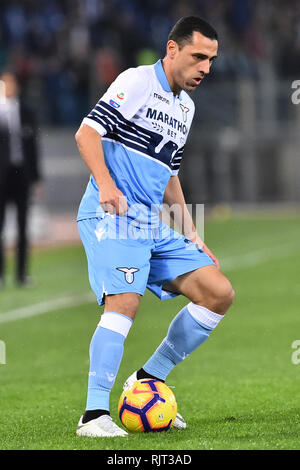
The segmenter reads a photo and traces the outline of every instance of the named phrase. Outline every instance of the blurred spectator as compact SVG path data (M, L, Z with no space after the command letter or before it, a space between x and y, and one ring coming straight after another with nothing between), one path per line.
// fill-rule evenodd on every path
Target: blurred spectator
M38 182L40 177L38 163L37 136L32 112L22 101L18 84L14 74L6 72L1 76L2 94L0 108L0 225L0 285L4 284L5 271L3 237L3 231L6 205L11 202L15 205L17 213L18 239L17 244L16 281L18 285L23 286L27 284L29 279L27 275L28 261L28 247L27 224L28 207L32 185Z
M37 106L38 118L42 124L65 125L78 124L89 109L91 103L103 90L120 71L149 61L151 57L161 57L166 52L161 47L165 42L171 27L179 17L187 15L198 15L209 21L217 29L220 39L219 56L207 85L219 80L238 80L242 76L256 79L261 73L261 61L267 61L278 76L284 78L299 77L299 63L296 59L300 49L300 0L279 1L256 0L146 0L142 2L135 0L25 0L2 0L0 4L0 67L17 68L25 87L25 95L33 83L41 91L40 102L45 102L47 106Z

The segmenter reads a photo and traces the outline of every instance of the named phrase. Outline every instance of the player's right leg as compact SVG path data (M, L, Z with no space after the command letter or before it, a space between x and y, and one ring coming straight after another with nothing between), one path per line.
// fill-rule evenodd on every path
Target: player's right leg
M109 415L109 401L110 393L116 378L122 358L124 349L124 343L131 326L139 304L139 295L134 293L124 293L106 296L105 310L94 334L91 341L90 348L90 365L86 411L80 420L78 425L77 434L83 436L99 437L112 436L124 436L128 434L113 422Z
M109 414L109 396L117 375L124 349L124 343L138 308L140 297L144 292L146 286L149 270L149 247L129 240L120 240L103 236L106 230L104 222L91 219L79 222L79 232L87 254L90 284L95 293L100 305L105 300L105 309L90 343L90 364L86 410L78 423L77 434L81 436L100 437L124 436L128 434L112 421ZM138 264L133 264L133 260L138 260Z

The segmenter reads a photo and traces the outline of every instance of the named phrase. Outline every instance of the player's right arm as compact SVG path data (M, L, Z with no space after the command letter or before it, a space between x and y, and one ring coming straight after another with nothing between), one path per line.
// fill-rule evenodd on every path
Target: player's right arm
M92 174L96 182L99 189L99 195L100 203L104 211L111 213L121 214L127 211L128 207L126 199L122 192L118 189L113 180L105 163L104 154L100 134L91 127L83 123L78 130L75 136L79 151L83 160Z
M107 212L121 214L127 211L128 207L125 196L117 187L111 176L105 161L101 138L112 132L119 133L119 126L123 119L130 120L144 104L148 96L151 92L148 75L141 68L132 68L121 73L111 85L89 114L84 118L81 126L77 132L75 137L82 157L93 176L99 189L100 199L100 203L103 209Z

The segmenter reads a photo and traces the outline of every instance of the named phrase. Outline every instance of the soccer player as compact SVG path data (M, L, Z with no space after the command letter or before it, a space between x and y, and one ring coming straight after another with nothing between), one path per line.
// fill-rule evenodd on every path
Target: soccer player
M109 414L109 398L122 358L125 340L131 327L146 287L163 300L182 293L190 302L174 317L165 338L147 362L126 380L124 387L130 387L135 380L150 377L165 381L171 370L204 342L223 317L233 301L234 293L230 282L220 271L218 261L199 237L186 206L178 175L184 147L194 115L194 103L186 92L193 92L209 72L213 61L217 57L218 43L217 33L208 23L197 17L191 16L180 19L169 34L165 57L153 65L131 68L120 74L83 122L76 134L76 139L80 153L91 174L78 214L78 228L86 252L90 283L100 305L105 304L104 311L90 343L90 366L86 409L78 423L77 434L81 436L101 437L126 436L126 432L114 423ZM176 213L177 222L181 222L182 234L172 229L160 220L160 210L163 203L181 208ZM186 422L179 413L173 427L186 428Z

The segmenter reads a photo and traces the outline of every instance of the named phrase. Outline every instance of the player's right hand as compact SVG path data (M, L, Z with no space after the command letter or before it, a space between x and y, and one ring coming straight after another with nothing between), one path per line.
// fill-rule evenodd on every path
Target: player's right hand
M125 195L117 188L113 181L107 183L102 183L99 192L99 197L100 203L104 211L110 214L116 214L121 215L125 213L128 209L127 199Z

